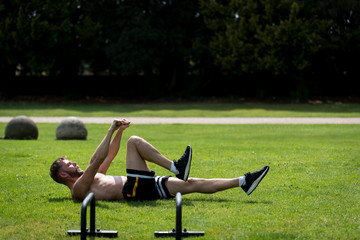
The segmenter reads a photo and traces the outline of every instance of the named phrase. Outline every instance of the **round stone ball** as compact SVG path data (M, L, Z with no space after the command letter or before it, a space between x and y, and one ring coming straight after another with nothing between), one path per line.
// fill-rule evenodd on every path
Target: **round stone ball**
M56 139L61 140L86 140L87 136L87 129L85 125L82 121L75 117L68 117L60 122L56 129Z
M5 139L19 139L21 140L26 139L30 140L32 139L37 140L38 136L38 128L34 121L28 117L24 116L18 116L9 121L5 129Z

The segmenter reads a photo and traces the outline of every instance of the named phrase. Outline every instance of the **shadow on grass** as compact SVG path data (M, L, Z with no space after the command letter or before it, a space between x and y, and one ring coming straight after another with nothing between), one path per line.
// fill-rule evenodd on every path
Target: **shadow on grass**
M67 197L54 197L52 198L47 198L47 200L51 203L59 203L64 202L62 203L68 202L72 202L76 204L82 204L82 201L75 200L71 198ZM111 208L107 205L102 203L102 201L96 201L96 207L97 207L105 209L109 209Z
M183 205L191 206L195 204L192 202L210 202L225 203L229 203L238 202L237 200L235 201L231 199L221 198L213 199L215 198L196 198L186 199L187 198L183 199ZM258 200L260 201L254 200L240 200L238 201L244 204L272 204L272 201L266 201Z
M72 199L68 197L51 197L46 199L50 202L56 203L57 202L65 202L69 201L78 202L76 201L75 201Z
M131 207L157 207L161 205L162 204L158 201L165 201L172 202L171 198L170 200L159 200L151 201L153 200L143 201L125 201L121 202Z
M164 200L146 201L127 201L121 202L129 206L134 207L145 207L143 206L150 207L157 207L163 205L161 202L165 202L173 204L175 204L175 198L171 198L173 199ZM182 201L182 205L185 206L195 206L195 203L198 202L216 202L220 203L225 202L233 202L232 200L226 199L216 199L198 198L183 198Z
M243 200L240 202L247 204L272 204L272 201L263 201L249 200Z
M184 205L193 205L192 202L211 202L224 203L233 202L233 200L222 198L215 198L217 199L211 198L205 198L207 197L201 198L196 197L194 198L183 198L183 201L182 201Z
M171 198L173 199L166 200L144 201L96 201L96 207L104 208L108 209L109 207L108 205L104 204L102 204L102 202L107 203L115 202L125 204L131 207L157 207L160 205L162 205L160 201L173 202L175 203L175 198ZM198 202L226 203L230 203L234 202L234 200L223 198L219 198L215 199L211 198L206 198L197 197L193 198L183 198L182 201L182 205L185 206L194 206ZM50 203L68 202L71 201L74 203L81 203L83 202L67 197L54 197L52 198L47 198ZM272 202L271 201L253 200L240 200L239 202L243 203L244 204L272 204Z

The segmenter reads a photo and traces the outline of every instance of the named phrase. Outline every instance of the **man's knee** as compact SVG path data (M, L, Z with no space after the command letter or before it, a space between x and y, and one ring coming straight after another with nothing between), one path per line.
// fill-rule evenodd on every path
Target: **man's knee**
M136 136L132 136L128 139L127 144L128 146L135 145L135 146L137 145L142 141L144 140L140 137Z
M196 189L198 185L198 184L200 181L200 179L194 178L188 178L188 179L185 183L184 181L184 186L187 191L192 192L196 191L198 189Z

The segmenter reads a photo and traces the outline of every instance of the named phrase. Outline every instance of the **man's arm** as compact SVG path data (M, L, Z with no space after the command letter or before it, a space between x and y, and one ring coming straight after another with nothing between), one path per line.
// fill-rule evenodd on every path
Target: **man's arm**
M111 142L109 151L104 161L99 168L97 172L100 173L106 174L107 171L111 163L116 156L119 150L122 136L123 131L130 126L130 122L125 119L124 119L122 120L121 121L121 125L118 130L118 131L115 136Z
M109 152L110 143L113 133L119 128L121 124L120 120L114 120L112 124L102 141L97 148L91 158L91 160L88 166L81 177L77 180L72 189L72 194L74 198L79 199L83 199L86 195L90 189L91 185L98 170L101 164L102 164Z

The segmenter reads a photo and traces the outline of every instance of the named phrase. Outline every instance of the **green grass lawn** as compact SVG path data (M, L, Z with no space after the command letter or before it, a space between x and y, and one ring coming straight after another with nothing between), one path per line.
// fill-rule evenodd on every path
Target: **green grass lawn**
M18 103L0 102L0 116L16 116L20 115L35 116L66 116L89 117L149 117L360 117L360 104L318 104L314 105L308 104L246 104L224 103L160 103L138 104L82 104L72 103L56 104L34 103Z
M208 178L237 177L247 172L256 170L268 163L271 168L267 176L251 196L247 196L240 188L209 195L193 194L183 196L183 226L190 230L205 230L205 237L198 239L357 239L360 235L360 190L358 169L360 168L360 125L132 125L124 134L120 152L109 170L109 174L120 175L125 174L125 142L130 135L139 135L148 140L165 155L172 159L180 158L187 144L193 145L193 159L191 176ZM70 193L66 187L53 182L49 175L49 166L59 156L66 155L84 168L93 152L101 140L109 125L88 124L88 141L55 141L56 124L39 124L39 140L0 140L0 239L78 239L78 237L67 237L67 229L80 229L80 214L81 204L71 200ZM175 225L175 200L131 203L125 202L96 202L96 224L98 228L119 231L119 239L154 239L154 230L171 230ZM169 175L167 171L151 164L151 168L159 175ZM5 129L6 123L0 123L0 129Z

